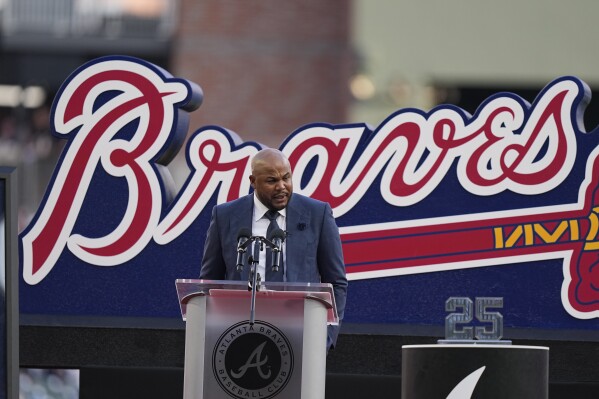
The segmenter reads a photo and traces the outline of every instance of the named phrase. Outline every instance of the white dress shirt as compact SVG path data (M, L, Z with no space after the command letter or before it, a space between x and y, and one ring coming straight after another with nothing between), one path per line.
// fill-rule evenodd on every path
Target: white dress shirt
M252 224L252 235L257 236L266 237L267 230L270 223L270 221L265 215L269 209L257 198L256 194L254 194L254 202ZM259 261L257 268L262 280L265 281L266 272L266 266L271 267L272 263L272 259L266 259L266 245L263 251L260 252ZM284 231L286 230L286 208L279 211L279 215L276 220L280 228ZM284 262L286 256L285 243L283 243L282 261ZM283 268L283 281L286 281L285 270ZM247 249L252 251L251 247Z

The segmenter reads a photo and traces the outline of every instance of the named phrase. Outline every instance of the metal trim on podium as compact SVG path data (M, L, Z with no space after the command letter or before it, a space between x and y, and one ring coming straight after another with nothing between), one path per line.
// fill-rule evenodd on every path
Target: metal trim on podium
M327 324L339 324L332 285L317 283L286 283L262 282L257 290L248 289L248 282L209 280L181 279L175 281L183 319L186 323L184 379L184 399L222 399L255 397L263 398L309 399L325 398ZM254 313L249 319L250 307Z

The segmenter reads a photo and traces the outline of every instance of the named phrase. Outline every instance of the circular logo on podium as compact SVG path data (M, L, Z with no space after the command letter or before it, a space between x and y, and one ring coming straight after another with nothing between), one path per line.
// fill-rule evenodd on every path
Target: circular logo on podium
M287 337L276 327L263 321L257 321L252 325L245 321L229 327L219 338L213 352L213 369L215 377L222 388L231 396L235 398L270 398L282 391L290 379L293 369L293 353Z

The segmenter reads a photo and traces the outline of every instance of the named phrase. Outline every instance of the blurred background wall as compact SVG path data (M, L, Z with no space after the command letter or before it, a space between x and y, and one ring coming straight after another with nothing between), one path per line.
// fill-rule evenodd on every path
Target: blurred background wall
M515 91L531 103L544 86L557 77L573 75L583 80L592 88L599 86L599 71L596 67L599 57L595 42L599 29L595 17L599 3L589 0L566 2L555 0L507 0L499 2L483 2L471 0L444 1L440 0L413 1L407 0L353 0L351 13L352 45L358 59L358 69L354 72L360 76L358 87L366 100L352 103L349 119L376 124L395 110L406 107L428 109L439 103L450 103L462 106L471 114L488 95L504 90ZM593 129L599 121L594 115L587 125Z

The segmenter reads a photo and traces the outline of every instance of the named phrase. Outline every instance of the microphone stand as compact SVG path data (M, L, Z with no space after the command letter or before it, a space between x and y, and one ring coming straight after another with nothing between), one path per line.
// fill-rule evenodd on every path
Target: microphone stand
M249 324L252 325L255 323L255 310L256 292L260 289L261 279L257 270L260 253L263 249L264 243L274 251L276 252L280 251L280 247L263 237L252 236L239 247L238 251L245 251L250 244L252 245L252 255L248 258L248 262L250 265L250 270L248 282L248 290L251 291L250 313Z
M255 307L256 293L258 289L258 284L260 281L258 274L257 267L259 263L259 254L263 247L261 237L251 237L250 239L253 243L253 255L249 258L250 266L250 275L249 273L250 280L248 283L248 288L251 292L250 313L249 323L252 327L255 322Z

